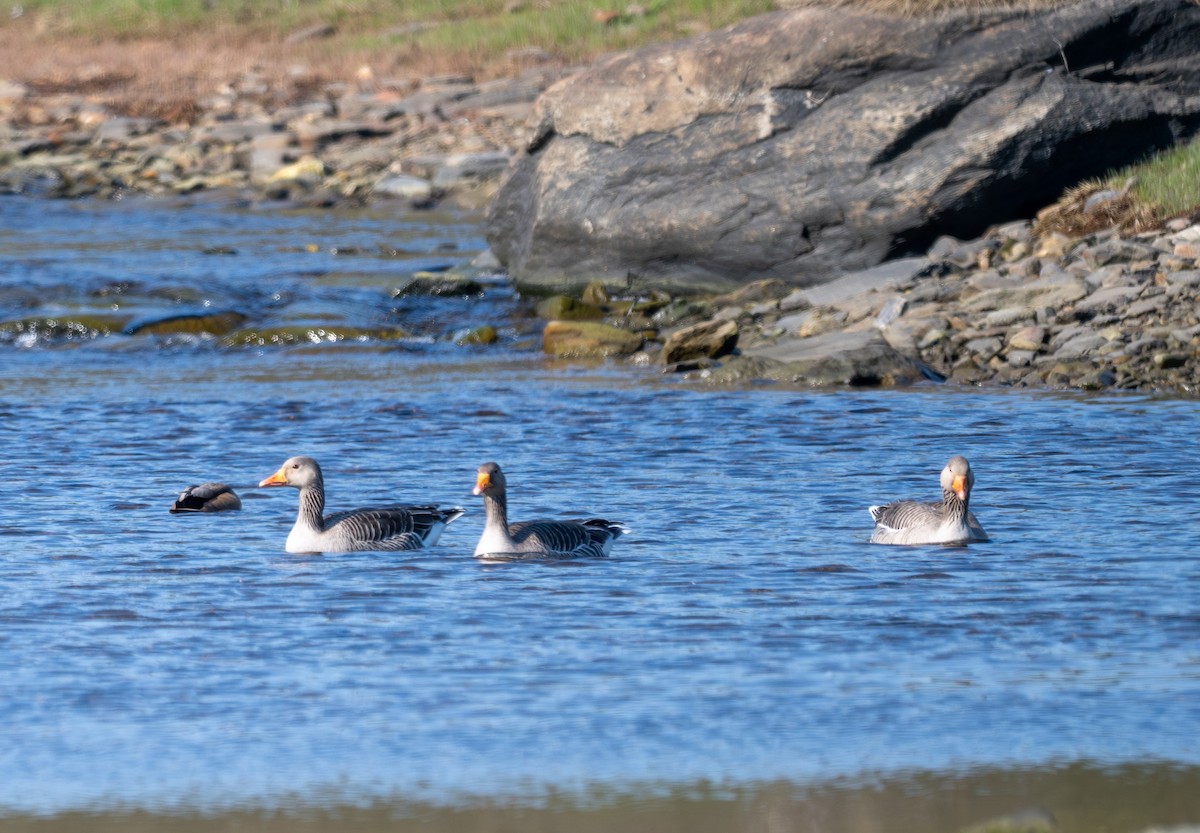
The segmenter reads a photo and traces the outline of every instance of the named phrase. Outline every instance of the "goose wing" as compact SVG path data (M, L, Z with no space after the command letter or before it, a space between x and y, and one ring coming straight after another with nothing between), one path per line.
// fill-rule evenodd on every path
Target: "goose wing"
M324 516L325 533L350 549L391 551L420 549L448 523L464 513L461 508L442 510L435 506L369 508L335 513Z
M975 516L973 512L968 512L967 519L967 525L971 533L971 540L982 542L986 542L990 539Z
M607 555L612 542L626 529L620 525L601 519L590 519L585 521L559 521L539 520L513 523L509 525L509 532L519 552L540 553L562 557L602 557Z
M878 506L869 506L869 511L877 526L882 527L890 531L898 531L928 526L937 526L943 521L942 504L904 500Z

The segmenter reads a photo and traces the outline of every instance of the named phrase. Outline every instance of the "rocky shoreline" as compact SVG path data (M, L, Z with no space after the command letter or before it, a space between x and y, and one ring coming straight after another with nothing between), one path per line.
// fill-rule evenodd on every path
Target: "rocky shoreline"
M1054 232L1040 233L1033 222L1013 222L969 243L942 237L925 256L897 260L814 287L797 290L778 280L758 281L730 294L703 300L660 299L608 307L607 325L590 324L567 340L563 321L547 324L546 351L568 356L624 355L637 365L653 364L707 384L725 386L769 382L803 386L907 385L928 380L960 385L1091 390L1133 390L1195 395L1200 388L1200 225L1178 220L1162 231L1123 236L1114 229L1077 238ZM577 301L570 306L572 318L605 317L601 287L593 286L591 305ZM637 339L617 338L606 332L613 327ZM545 301L543 316L554 309Z
M538 306L545 353L563 357L614 357L675 372L705 384L738 385L766 381L797 385L900 385L929 380L968 385L1159 391L1194 395L1200 388L1200 225L1176 220L1168 229L1129 236L1113 230L1072 238L1032 222L1010 222L969 243L942 237L925 256L898 260L801 290L777 279L758 281L718 298L674 297L653 288L621 298L622 289L596 281L579 298L549 297ZM570 71L544 65L507 79L483 82L460 76L380 82L370 78L318 86L298 76L288 90L272 89L254 76L243 76L202 101L187 123L130 117L98 103L104 96L42 90L0 81L0 194L111 199L130 192L164 195L233 190L254 199L326 206L392 198L422 209L446 202L478 210L489 203L512 157L529 141L529 116L540 93Z
M546 64L507 78L485 81L457 75L418 79L377 80L368 73L352 82L320 83L300 70L284 86L272 85L254 74L241 75L200 100L187 101L177 119L130 116L117 111L110 102L120 94L111 87L120 81L101 78L65 91L0 79L0 193L66 198L114 198L126 193L169 195L235 190L257 200L285 200L310 205L360 204L373 199L399 199L424 208L446 200L475 209L489 201L512 155L527 139L525 126L535 98L567 70Z

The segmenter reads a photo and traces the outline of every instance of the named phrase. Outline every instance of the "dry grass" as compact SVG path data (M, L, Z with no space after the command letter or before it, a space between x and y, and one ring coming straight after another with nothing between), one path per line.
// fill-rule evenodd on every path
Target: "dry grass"
M378 78L417 78L456 72L486 78L512 74L523 67L513 54L538 55L540 60L562 65L586 61L606 52L709 30L776 7L817 4L818 0L619 0L356 0L310 0L306 2L211 0L182 3L178 0L101 0L27 0L19 18L0 17L0 78L22 81L43 92L58 90L100 95L106 104L126 100L125 112L173 111L252 71L276 89L290 89L299 72L315 81L352 80L364 65ZM908 15L957 9L998 8L997 0L831 0L835 4ZM327 23L335 28L333 35L289 43L287 37L299 27ZM1027 0L1033 6L1061 5L1066 0Z

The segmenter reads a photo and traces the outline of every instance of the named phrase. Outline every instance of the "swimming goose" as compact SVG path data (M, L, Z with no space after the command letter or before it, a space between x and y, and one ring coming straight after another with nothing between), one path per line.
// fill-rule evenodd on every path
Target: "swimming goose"
M474 553L476 557L545 557L568 558L606 557L617 537L630 531L621 524L601 519L574 521L537 520L511 523L507 521L506 480L497 463L489 462L479 466L474 494L483 496L485 511L485 527Z
M190 486L181 493L169 512L174 513L214 512L240 510L242 506L240 499L228 484L217 482L209 482L203 484Z
M287 459L277 472L260 482L259 487L290 486L300 490L298 516L285 544L285 550L290 553L313 552L388 551L413 550L434 545L445 526L465 513L462 508L441 509L435 506L400 506L358 509L322 516L325 500L323 478L319 464L310 457L298 456Z
M968 508L970 493L974 483L974 476L966 457L954 456L948 462L940 476L943 497L940 502L928 503L913 501L900 501L868 508L876 524L871 543L890 544L959 544L989 540L973 513Z

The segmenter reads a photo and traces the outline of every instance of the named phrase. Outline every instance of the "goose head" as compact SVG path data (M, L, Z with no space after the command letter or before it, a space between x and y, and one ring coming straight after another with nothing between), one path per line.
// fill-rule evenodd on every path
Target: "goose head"
M481 465L477 471L476 484L472 492L476 495L482 495L491 496L503 494L506 488L505 476L496 462L488 462Z
M955 456L950 459L941 473L941 487L944 492L952 492L962 501L966 502L968 498L974 483L974 475L966 458L961 456Z
M260 487L281 486L288 486L299 489L312 486L322 481L321 469L314 459L304 456L297 456L288 459L274 474L258 483Z

